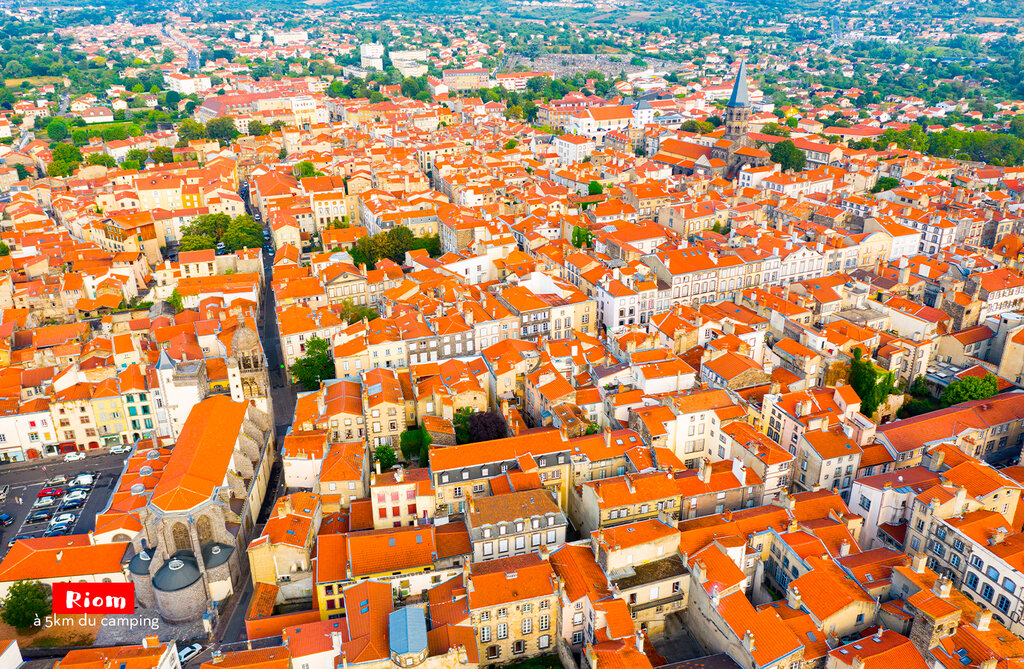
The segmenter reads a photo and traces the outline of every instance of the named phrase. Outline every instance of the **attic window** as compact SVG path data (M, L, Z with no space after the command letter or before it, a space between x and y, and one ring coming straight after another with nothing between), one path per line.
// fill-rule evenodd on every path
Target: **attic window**
M369 609L369 604L368 599L360 601L359 608L360 613L364 614L368 613Z
M389 538L389 546L393 547L396 545L395 538L391 537L393 538Z
M415 542L418 544L422 544L422 535L416 535L415 538Z

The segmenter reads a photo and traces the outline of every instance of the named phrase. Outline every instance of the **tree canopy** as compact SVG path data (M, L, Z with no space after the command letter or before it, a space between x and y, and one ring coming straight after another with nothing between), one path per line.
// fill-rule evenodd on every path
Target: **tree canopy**
M861 400L861 413L870 418L877 409L895 390L894 378L892 373L879 374L878 369L870 360L863 358L862 350L858 347L854 349L854 356L850 363L849 380L850 384Z
M292 376L308 391L318 390L321 380L334 378L335 374L334 362L330 353L330 343L326 340L315 336L305 341L305 354L296 360L291 369Z
M984 377L968 376L951 382L942 393L940 401L943 408L970 401L987 399L995 395L998 390L998 378L989 372Z
M806 154L795 145L792 140L787 139L776 143L771 150L771 160L781 166L783 170L791 170L795 172L803 171L806 161Z
M53 611L49 599L49 588L38 580L21 580L14 583L9 589L6 596L0 603L1 610L0 618L5 623L20 630L25 630L31 628L37 619L43 619Z

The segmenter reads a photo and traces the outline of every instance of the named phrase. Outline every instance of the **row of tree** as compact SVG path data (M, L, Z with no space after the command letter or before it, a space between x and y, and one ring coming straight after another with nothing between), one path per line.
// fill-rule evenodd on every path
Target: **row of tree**
M263 227L246 213L232 218L222 213L198 215L193 222L183 228L179 247L179 251L192 251L216 248L218 243L222 243L230 251L246 248L259 248L264 244Z

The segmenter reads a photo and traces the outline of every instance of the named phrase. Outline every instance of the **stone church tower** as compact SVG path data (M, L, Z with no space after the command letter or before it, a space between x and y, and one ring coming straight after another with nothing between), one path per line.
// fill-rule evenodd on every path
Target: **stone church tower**
M725 111L725 132L724 139L734 142L747 140L748 127L750 112L750 105L746 66L745 61L741 61L731 96Z
M271 402L269 372L259 336L256 331L246 325L244 315L239 314L239 325L232 336L231 349L226 361L231 398L235 401L251 400L255 402L255 406L270 416L273 416Z
M751 107L747 77L747 69L745 61L741 61L730 99L725 110L724 133L719 141L712 147L711 158L722 162L714 170L721 175L734 176L746 165L759 166L770 163L770 154L754 147L754 142L748 133Z

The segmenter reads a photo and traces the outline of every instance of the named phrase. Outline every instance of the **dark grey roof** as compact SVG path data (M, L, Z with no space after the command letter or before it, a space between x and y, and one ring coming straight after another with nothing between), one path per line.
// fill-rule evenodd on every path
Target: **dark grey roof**
M153 577L152 584L155 589L165 592L172 592L184 589L190 586L200 579L201 575L197 562L191 551L179 551L160 568Z
M201 547L201 553L203 558L204 566L208 569L222 565L227 561L234 550L234 547L223 543L210 542Z
M143 550L130 560L129 565L129 570L134 574L142 576L149 576L152 563L151 559L154 549L148 548Z
M727 106L732 107L748 107L750 104L745 59L740 64L737 76L729 102Z
M634 110L642 110L653 109L653 108L649 101L645 99L642 99L633 106Z

